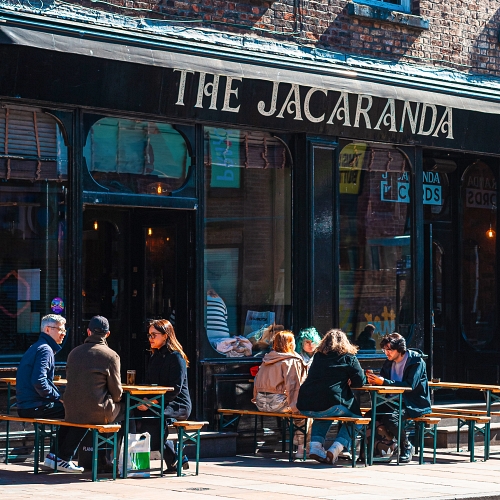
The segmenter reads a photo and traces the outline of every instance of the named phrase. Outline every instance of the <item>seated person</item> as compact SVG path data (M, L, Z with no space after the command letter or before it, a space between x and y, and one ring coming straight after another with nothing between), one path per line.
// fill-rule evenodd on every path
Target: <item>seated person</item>
M413 390L403 392L403 407L401 411L402 418L411 418L425 415L431 412L430 393L426 371L426 366L422 352L416 349L407 350L405 338L396 332L383 337L380 343L381 348L385 353L387 358L378 376L372 373L367 373L368 384L403 387L409 387ZM389 413L377 417L389 432L395 436L398 432L398 413L388 408L384 409ZM411 461L413 454L413 448L402 427L400 431L400 439L401 447L400 462L407 463ZM378 407L377 414L380 408L383 412L383 407Z
M358 348L350 343L345 333L338 329L332 329L325 334L315 353L306 379L300 389L297 404L301 413L312 418L340 416L361 416L361 410L351 388L361 387L365 382L365 377L356 355ZM336 438L328 450L324 449L325 439L333 421L314 420L312 427L309 457L323 463L334 464L345 447L349 447L351 440L347 426L341 426Z
M302 359L295 351L295 341L293 331L282 331L275 334L273 342L273 349L265 355L254 380L254 396L252 400L260 411L277 412L298 412L296 404L300 386L306 376L306 366ZM303 452L303 433L297 431L294 438L294 442L299 448L297 452L300 456ZM304 422L297 421L297 425L303 425Z
M296 351L302 358L306 364L310 364L312 360L315 350L321 341L321 337L315 327L309 327L301 330L298 337L296 345Z
M29 418L65 419L65 411L59 390L54 384L55 356L61 349L62 343L66 335L65 325L66 319L60 315L50 314L43 317L41 321L41 331L39 339L24 353L18 368L16 380L17 413L20 417ZM83 468L74 464L71 460L75 448L78 444L79 438L74 439L69 427L60 427L58 431L59 455L57 462L57 470L65 472L83 472ZM53 447L45 459L45 465L54 469L56 459Z
M165 474L175 474L177 470L177 454L172 440L168 440L168 426L170 422L177 420L186 420L191 412L192 405L188 387L187 370L189 361L176 337L174 329L170 322L164 319L152 320L148 332L148 337L151 349L151 355L147 364L145 382L151 384L170 387L174 387L174 391L165 392L165 409L164 413L165 423L165 440L163 444L163 456L166 465ZM148 408L146 404L138 407L135 416L143 412L144 418L137 425L141 432L150 432L152 439L152 443L158 442L160 434L160 420L155 418L148 421L147 416ZM188 469L189 465L187 455L182 458L182 469ZM158 448L152 444L152 448Z
M367 324L364 329L359 335L355 342L355 343L359 348L360 350L369 351L376 351L376 342L372 337L374 332L376 328L373 324Z

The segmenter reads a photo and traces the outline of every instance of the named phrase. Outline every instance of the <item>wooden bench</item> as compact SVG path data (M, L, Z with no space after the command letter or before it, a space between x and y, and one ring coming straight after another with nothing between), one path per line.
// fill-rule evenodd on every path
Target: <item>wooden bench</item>
M283 419L288 424L289 434L288 442L289 450L289 462L293 461L293 437L296 430L304 434L304 450L307 443L307 432L306 425L300 426L293 421L300 420L306 420L311 417L296 413L264 412L257 410L219 409L218 412L220 417L219 422L219 429L222 431L228 427L233 425L236 431L241 416L255 416L254 435L254 451L257 447L257 439L256 435L257 423L257 417L275 417ZM342 417L329 417L315 418L315 420L324 420L334 422L338 422L348 426L349 432L351 439L352 463L352 467L356 467L356 439L361 438L364 448L364 459L365 467L367 464L366 439L366 427L371 422L371 418L361 417ZM356 429L356 426L361 426L360 430ZM229 418L228 422L224 418Z
M467 410L451 409L439 407L432 407L432 413L427 416L443 419L457 419L457 451L460 451L460 446L459 439L461 427L468 425L468 446L471 462L475 461L475 436L479 433L483 434L487 439L491 417L486 416L486 412L483 413L479 410ZM479 427L482 423L485 427Z
M92 455L92 481L97 481L98 463L98 451L108 445L113 445L113 479L116 479L117 459L117 433L121 428L120 424L78 424L55 419L39 419L27 418L10 415L0 414L0 421L13 422L21 422L33 424L35 429L34 464L34 473L38 474L39 470L40 454L41 449L43 454L45 439L49 438L51 442L55 442L55 448L57 452L57 435L54 428L57 426L74 427L83 428L92 431L93 448ZM6 439L6 462L8 465L8 458L9 438L7 432ZM111 439L100 434L112 434ZM54 472L57 472L57 465L55 463ZM49 431L46 431L45 427L49 427Z
M177 421L172 423L172 426L177 429L178 436L177 453L177 475L179 478L182 474L182 464L184 441L190 441L194 443L196 447L196 475L198 475L199 467L200 439L200 432L203 426L209 423L205 421Z
M424 443L426 435L431 435L433 439L433 463L436 464L437 444L437 426L441 419L439 417L435 417L428 415L424 415L413 419L409 418L405 422L415 422L415 431L416 443L415 447L416 453L419 453L419 464L424 464ZM372 409L364 407L361 410L363 416Z
M416 450L419 454L419 463L421 466L424 462L424 441L426 435L431 435L433 439L433 463L436 464L437 440L437 426L440 422L441 418L435 416L426 415L417 417L408 420L415 422L416 438L417 443Z

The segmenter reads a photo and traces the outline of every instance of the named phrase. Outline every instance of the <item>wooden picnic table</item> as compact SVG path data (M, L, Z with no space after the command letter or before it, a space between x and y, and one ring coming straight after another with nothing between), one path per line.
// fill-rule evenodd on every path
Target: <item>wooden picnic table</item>
M372 465L374 460L374 445L376 425L377 407L386 404L391 408L398 412L398 431L397 440L398 450L397 463L399 466L400 448L400 440L402 420L401 411L403 407L402 402L402 396L406 391L410 391L411 387L405 387L378 385L365 385L359 388L351 388L354 390L370 392L371 401L372 405L371 410L371 421L370 425L371 431L369 457L369 465Z
M500 385L485 384L465 383L458 382L430 381L429 383L429 387L434 390L439 389L444 389L457 390L462 389L477 390L485 393L486 404L486 416L491 417L491 407L493 403L500 402ZM490 453L491 427L491 423L489 420L485 425L484 432L485 436L484 437L485 444L484 449L484 460L488 460Z
M173 391L173 387L160 386L156 385L122 385L124 396L124 400L126 405L125 412L125 423L123 443L124 454L122 478L127 477L128 441L130 426L130 421L133 416L133 411L140 405L146 404L150 411L147 416L150 418L160 418L160 443L164 443L164 435L165 433L163 416L165 408L164 396L166 392ZM8 400L7 413L10 414L11 405L10 404L11 391L16 385L16 377L2 377L0 382L7 384L7 394ZM63 387L67 385L67 379L61 379L53 381L56 386ZM160 463L161 471L160 475L163 476L163 454L160 453L161 459Z

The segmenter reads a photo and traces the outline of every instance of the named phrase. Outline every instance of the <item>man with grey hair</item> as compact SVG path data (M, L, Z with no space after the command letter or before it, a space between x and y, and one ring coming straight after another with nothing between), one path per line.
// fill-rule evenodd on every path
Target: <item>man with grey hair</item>
M60 393L53 381L55 368L55 356L61 349L61 345L66 335L65 325L67 320L60 315L50 314L43 317L41 321L41 331L39 339L26 351L22 358L17 371L16 384L17 411L20 417L27 418L49 418L62 419L66 416ZM73 448L72 439L67 439L69 427L60 427L58 440L60 444L59 449L59 455L63 455L67 447ZM57 470L68 472L82 472L83 468L78 467L70 461L57 459ZM45 460L45 465L55 467L55 457L51 451Z

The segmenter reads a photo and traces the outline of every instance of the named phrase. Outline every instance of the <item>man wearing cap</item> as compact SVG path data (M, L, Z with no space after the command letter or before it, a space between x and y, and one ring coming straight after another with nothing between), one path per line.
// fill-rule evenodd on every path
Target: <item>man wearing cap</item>
M107 346L106 338L110 335L108 320L101 316L94 316L89 323L84 344L73 349L68 356L66 369L67 385L64 395L64 405L67 422L91 424L107 424L122 420L124 416L124 405L121 404L122 390L120 375L120 359L117 353ZM86 431L78 428L82 440Z

